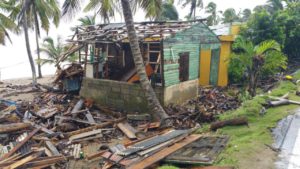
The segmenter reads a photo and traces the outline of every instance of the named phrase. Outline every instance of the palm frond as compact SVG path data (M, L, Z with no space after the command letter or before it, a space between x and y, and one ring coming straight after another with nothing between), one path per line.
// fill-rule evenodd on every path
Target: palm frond
M266 53L266 52L270 50L274 50L281 51L281 49L280 44L273 40L266 40L268 41L264 41L255 47L255 49L254 49L257 55L262 55Z
M62 7L62 16L66 16L66 15L70 18L72 18L75 14L77 12L81 9L81 0L65 0Z

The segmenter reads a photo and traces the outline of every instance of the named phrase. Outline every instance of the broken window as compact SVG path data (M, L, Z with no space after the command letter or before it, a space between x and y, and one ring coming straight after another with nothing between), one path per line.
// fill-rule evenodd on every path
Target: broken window
M184 52L186 53L180 53L179 56L179 80L182 82L189 80L189 52Z

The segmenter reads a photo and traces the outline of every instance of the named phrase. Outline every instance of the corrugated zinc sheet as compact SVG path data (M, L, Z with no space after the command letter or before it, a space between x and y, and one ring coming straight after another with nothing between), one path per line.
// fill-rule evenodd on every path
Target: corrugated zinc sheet
M210 77L210 84L215 86L216 84L217 86L218 80L218 74L220 59L220 48L218 49L213 49L212 52L211 56Z

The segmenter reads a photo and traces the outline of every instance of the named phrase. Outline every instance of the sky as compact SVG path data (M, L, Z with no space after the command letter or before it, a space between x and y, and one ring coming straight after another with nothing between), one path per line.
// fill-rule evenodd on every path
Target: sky
M3 46L0 45L0 59L1 57L0 66L0 80L17 78L26 77L31 77L31 71L26 50L24 34L17 35L11 34L12 44L7 41L7 45ZM220 10L224 11L228 8L233 8L238 11L248 8L252 10L255 6L265 4L267 0L204 0L204 6L206 6L209 2L213 2L217 4L218 11ZM42 35L40 43L44 37L50 36L55 39L58 35L64 39L67 39L73 34L70 28L75 25L78 24L76 20L80 17L87 15L87 14L82 12L78 12L78 15L73 18L72 21L64 19L62 19L58 29L52 24L48 36L43 30ZM183 8L174 1L179 14L180 19L183 19L187 15L189 11L189 7ZM55 73L55 69L53 65L45 65L41 68L44 75L51 75ZM30 42L32 53L36 59L36 45L34 32L30 32ZM133 19L138 22L140 21L144 21L144 13L138 10ZM120 16L116 16L114 20L111 20L111 22L122 22L122 18ZM64 0L58 0L61 6ZM203 12L199 12L199 15L204 16Z

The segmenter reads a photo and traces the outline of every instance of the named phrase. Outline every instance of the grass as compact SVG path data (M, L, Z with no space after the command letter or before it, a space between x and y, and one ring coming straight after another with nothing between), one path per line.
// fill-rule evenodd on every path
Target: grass
M260 112L262 108L262 104L267 102L268 96L255 96L252 100L248 100L244 102L240 108L234 111L228 112L218 117L223 120L241 116L246 116L249 121L249 126L243 126L225 127L217 131L218 134L230 135L230 141L224 152L219 156L219 160L215 165L241 167L240 161L244 160L251 160L251 156L258 155L262 150L266 148L265 144L270 145L274 142L272 136L270 129L274 128L277 124L277 122L293 112L293 110L300 106L294 105L289 105L276 107L267 109L265 115L261 115ZM297 85L289 81L282 81L270 94L270 95L279 97L289 92L289 99L294 100L300 101L299 97L295 95L295 91L298 89ZM296 72L296 76L300 78L300 72Z
M262 116L260 112L263 107L263 105L268 99L268 95L280 97L289 92L289 99L294 100L300 101L300 97L296 96L294 92L298 89L297 85L289 81L281 81L277 86L271 93L258 96L254 97L253 99L244 101L241 107L234 111L230 111L223 114L218 117L220 120L224 120L233 118L243 116L247 117L249 121L249 126L239 126L225 127L221 129L217 130L217 132L212 134L228 135L230 136L230 140L227 147L225 149L219 156L217 161L214 165L223 166L233 166L239 168L241 167L241 160L253 160L250 158L257 155L266 148L266 144L270 146L273 142L271 131L277 124L277 122L293 112L299 106L295 105L289 105L276 107L267 109L266 113ZM209 133L209 124L205 124L202 128L197 131L197 133ZM172 166L163 166L158 169L176 169L176 167ZM300 70L293 75L295 79L300 79Z

